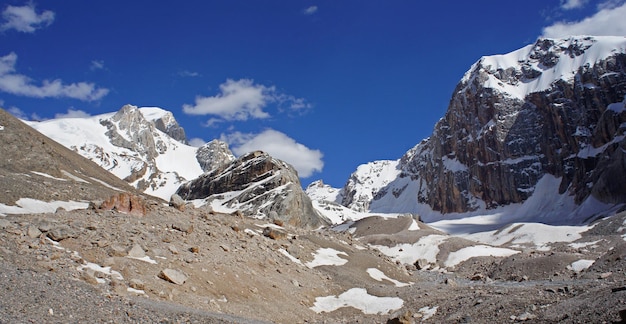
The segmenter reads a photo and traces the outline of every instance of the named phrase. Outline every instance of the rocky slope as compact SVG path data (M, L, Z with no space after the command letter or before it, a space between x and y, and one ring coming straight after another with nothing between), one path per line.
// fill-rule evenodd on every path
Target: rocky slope
M0 187L4 189L0 195L0 204L15 206L18 201L24 204L37 204L41 202L39 207L46 211L45 203L50 202L52 207L56 206L68 209L73 206L72 201L79 205L91 200L103 200L114 194L124 191L134 192L128 184L104 170L94 163L74 153L65 147L38 132L0 108Z
M561 39L539 39L536 43L509 54L484 57L472 66L455 89L446 114L435 126L432 136L417 145L396 161L378 161L362 166L353 174L336 201L353 209L383 212L418 212L428 219L442 218L446 214L471 214L509 205L520 205L539 190L537 186L543 180L550 183L550 188L541 188L539 195L549 197L563 212L553 211L551 218L573 217L572 222L583 221L594 215L601 215L615 206L626 202L626 186L618 180L626 176L625 136L626 124L626 39L622 37L581 37ZM528 210L526 216L536 214L542 210Z

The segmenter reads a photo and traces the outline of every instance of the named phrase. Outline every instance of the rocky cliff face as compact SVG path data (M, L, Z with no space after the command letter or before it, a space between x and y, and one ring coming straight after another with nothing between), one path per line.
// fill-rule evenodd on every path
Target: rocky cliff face
M176 193L186 200L204 199L206 204L213 206L219 206L220 210L228 207L234 211L239 211L248 216L278 220L291 225L305 227L316 227L326 224L326 220L321 217L314 209L309 198L302 189L297 173L293 167L282 161L273 158L264 152L256 151L244 155L232 162L204 174L198 178L182 185Z
M508 54L482 58L469 70L455 89L446 114L435 126L432 136L407 152L396 164L388 166L384 172L395 174L395 180L376 186L355 186L349 181L343 192L343 205L361 208L366 202L354 201L354 197L371 196L370 209L391 211L414 210L419 204L441 213L463 213L523 202L533 195L539 180L547 174L561 180L558 190L551 195L570 194L578 205L590 197L609 204L626 203L626 186L620 181L626 174L626 162L624 158L626 119L624 100L626 93L626 39L622 37L573 37L566 39L540 39L534 44ZM364 178L358 173L351 178Z

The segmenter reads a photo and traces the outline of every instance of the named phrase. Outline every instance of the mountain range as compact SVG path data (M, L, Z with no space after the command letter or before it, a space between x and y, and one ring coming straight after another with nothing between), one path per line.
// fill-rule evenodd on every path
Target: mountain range
M576 323L626 321L624 270L626 263L626 187L623 180L626 172L626 37L592 37L580 36L561 39L543 39L510 54L483 57L473 65L455 88L446 114L435 126L432 134L396 160L375 161L358 166L343 188L332 188L320 180L303 189L294 167L259 150L234 157L227 144L215 139L198 148L188 145L184 130L168 110L127 105L115 112L84 118L67 118L25 123L0 109L0 275L0 322L87 322L102 320L121 322L284 323L340 323L491 322L524 321Z

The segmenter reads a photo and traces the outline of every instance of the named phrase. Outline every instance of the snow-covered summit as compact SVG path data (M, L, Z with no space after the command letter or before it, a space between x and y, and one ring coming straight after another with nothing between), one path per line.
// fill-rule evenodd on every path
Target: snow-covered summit
M626 53L626 37L616 36L573 36L568 38L558 39L540 38L533 44L507 54L501 55L484 56L469 69L462 78L461 83L472 85L474 80L478 79L482 87L496 89L513 97L521 100L530 93L544 91L550 88L554 82L561 80L565 82L571 82L581 67L591 68L597 63L613 55Z
M54 119L41 122L29 122L30 125L45 135L95 162L118 177L125 180L135 187L151 195L165 199L169 199L182 183L195 178L202 174L209 163L203 159L212 159L212 156L198 155L198 148L187 145L183 130L176 121L171 112L155 107L140 108L132 105L126 105L116 112L98 115L85 118L66 118Z

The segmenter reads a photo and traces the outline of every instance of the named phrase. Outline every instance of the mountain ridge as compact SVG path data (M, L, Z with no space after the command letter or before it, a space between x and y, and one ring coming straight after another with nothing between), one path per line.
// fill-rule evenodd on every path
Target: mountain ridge
M541 188L556 202L568 204L570 210L557 216L546 217L543 221L555 221L568 213L576 214L576 223L613 209L613 205L626 203L624 186L610 181L625 174L622 151L626 118L623 107L626 102L626 38L578 36L560 39L539 39L535 43L508 54L482 57L467 71L455 89L447 112L435 125L432 135L412 148L397 160L371 162L358 167L342 189L335 202L360 212L408 212L420 214L423 219L435 220L445 218L497 213L499 208L511 205L520 206L534 194L537 185L546 174L561 180L557 183L545 178L544 185L550 183L551 189ZM605 203L604 208L592 201L585 202L591 197ZM593 212L585 204L599 208ZM542 211L533 209L528 215ZM574 203L563 201L572 198Z

